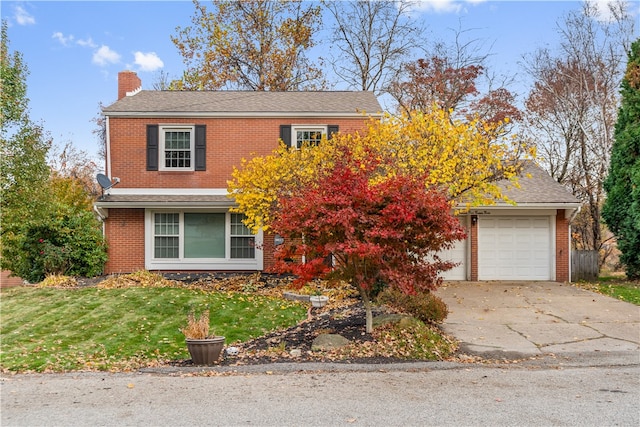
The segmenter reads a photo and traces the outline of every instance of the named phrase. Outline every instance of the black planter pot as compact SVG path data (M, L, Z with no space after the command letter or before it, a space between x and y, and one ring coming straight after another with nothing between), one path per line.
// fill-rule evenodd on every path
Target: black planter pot
M186 343L193 362L196 365L214 365L218 360L223 349L225 338L224 336L215 336L215 337L204 339L186 339Z

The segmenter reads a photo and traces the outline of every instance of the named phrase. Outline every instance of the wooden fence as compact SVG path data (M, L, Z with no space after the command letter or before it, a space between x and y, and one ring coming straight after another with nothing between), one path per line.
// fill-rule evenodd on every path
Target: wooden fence
M588 281L594 281L598 279L599 273L599 255L598 251L572 250L571 261L571 281L573 282L581 280Z

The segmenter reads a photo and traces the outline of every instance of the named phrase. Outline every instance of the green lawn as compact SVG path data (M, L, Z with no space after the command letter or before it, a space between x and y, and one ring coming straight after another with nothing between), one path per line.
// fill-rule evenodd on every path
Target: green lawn
M597 282L593 283L578 283L578 285L587 289L607 295L636 305L640 305L640 282L635 282L626 280L623 278L611 276L604 276L599 278Z
M616 277L600 277L598 284L598 291L602 293L616 298L625 301L632 303L636 305L640 305L640 282L632 282Z
M209 308L212 333L225 336L227 345L262 335L268 331L294 325L306 316L306 307L295 303L262 296L238 293L215 292L171 287L151 288L134 287L118 289L104 289L93 287L69 289L18 287L2 291L0 302L0 366L3 370L18 371L59 371L85 369L109 370L114 369L133 369L165 360L186 359L189 355L180 328L186 324L187 313L192 310L199 312Z

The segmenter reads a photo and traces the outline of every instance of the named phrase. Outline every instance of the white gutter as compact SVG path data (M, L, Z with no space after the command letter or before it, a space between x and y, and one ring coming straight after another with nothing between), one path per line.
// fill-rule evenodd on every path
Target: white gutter
M480 210L484 211L493 210L512 210L535 209L580 209L581 205L580 203L518 203L513 205L500 203L502 204L490 205L472 206L468 208L465 204L456 205L456 209L467 211L464 213L481 214Z
M109 194L114 195L163 195L167 196L176 195L184 195L182 196L195 195L226 196L229 194L226 188L111 188Z
M94 205L93 209L94 211L98 216L100 220L104 223L104 221L108 216L108 210L104 210L102 207L97 205L98 202L97 201Z
M153 209L176 208L182 208L186 209L195 208L222 208L226 209L237 206L234 201L230 200L228 201L201 202L195 201L191 202L179 201L174 201L170 202L164 201L141 201L101 202L99 201L94 204L94 209L98 209L105 214L105 219L108 215L103 209L116 208L148 208Z
M105 143L106 145L105 149L106 155L106 164L105 168L106 168L105 172L106 176L110 178L111 180L111 167L110 144L110 135L109 116L105 114L106 125L105 123L106 139Z
M284 112L209 112L172 112L168 111L160 112L142 112L128 111L126 112L109 112L104 114L112 117L129 118L152 117L168 117L175 118L179 117L194 118L276 118L283 119L304 117L317 118L321 116L324 118L352 118L383 117L383 113L372 113L354 112L350 113L340 112L316 112L310 111L302 112L298 111Z

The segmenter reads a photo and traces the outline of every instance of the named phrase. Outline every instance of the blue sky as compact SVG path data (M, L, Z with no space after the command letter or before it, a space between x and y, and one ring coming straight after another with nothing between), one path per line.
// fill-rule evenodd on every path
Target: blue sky
M22 1L3 0L0 4L1 17L9 22L10 50L21 52L30 72L27 82L32 119L41 122L58 145L68 142L96 157L98 141L92 132L96 127L92 121L99 113L98 103L109 105L117 99L117 72L127 69L136 71L142 80L144 89L151 89L161 69L171 77L178 77L183 71L182 59L170 39L177 26L189 26L194 10L191 0L171 1ZM485 49L491 53L490 68L496 72L511 75L521 73L518 64L524 54L533 53L537 47L558 45L556 23L567 12L581 8L580 1L467 1L436 0L424 2L414 16L423 22L431 39L450 40L453 33L451 29L470 29L469 38L486 40ZM639 5L635 0L633 8L638 17Z

